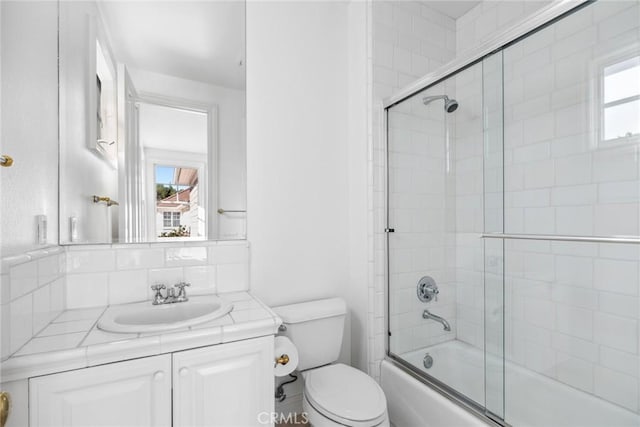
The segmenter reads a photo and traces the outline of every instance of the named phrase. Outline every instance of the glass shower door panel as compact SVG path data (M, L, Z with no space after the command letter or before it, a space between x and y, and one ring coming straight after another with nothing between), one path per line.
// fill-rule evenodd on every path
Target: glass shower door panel
M484 159L483 163L484 189L484 233L504 233L504 148L503 125L503 76L502 51L484 59L482 64L483 74L483 119ZM505 304L504 281L504 248L502 239L484 239L484 253L485 353L485 368L486 408L487 414L499 419L504 419L504 314Z
M425 105L422 98L431 92L444 93L444 85L439 85L387 109L388 157L388 226L395 231L388 234L389 302L390 351L422 369L426 348L446 339L452 333L444 330L443 325L422 318L423 310L428 307L437 312L439 306L446 306L454 297L447 292L445 245L445 125L442 105L436 110L435 105ZM427 304L418 300L416 288L421 278L426 276L433 278L439 289L438 299ZM455 325L452 312L440 311L441 315Z

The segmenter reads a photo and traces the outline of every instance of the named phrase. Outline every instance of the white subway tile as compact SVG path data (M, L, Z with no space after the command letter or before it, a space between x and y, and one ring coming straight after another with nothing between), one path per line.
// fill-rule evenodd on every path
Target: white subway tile
M640 14L637 3L633 7L623 11L613 16L600 20L597 28L598 32L598 40L603 41L614 37L629 30L638 30L638 19L640 18ZM626 2L630 4L634 2Z
M217 292L221 293L226 292L239 291L248 290L249 283L248 278L248 264L222 264L217 266L216 279Z
M637 180L640 168L639 164L640 160L636 158L636 156L631 154L628 147L623 146L615 149L601 150L595 151L593 155L593 181L598 182L625 181L632 181Z
M562 186L588 184L591 182L591 174L592 170L591 165L591 154L580 154L556 159L555 164L555 185Z
M617 203L634 202L636 203L640 201L640 181L624 181L618 182L602 183L598 185L598 201L601 203Z
M640 235L640 212L638 203L626 203L624 204L599 204L595 206L595 234L602 236L636 236Z
M594 287L604 291L620 293L627 295L638 296L638 262L608 259L596 259L594 265Z
M594 383L593 364L580 359L568 357L566 359L559 362L556 368L558 380L562 382L578 389L583 390L589 393L593 393Z
M203 265L207 263L207 247L172 247L170 248L165 248L165 263L167 267L173 267L193 265Z
M149 287L147 270L126 270L108 273L108 284L109 288L108 301L109 305L116 304L120 304L146 300L149 293Z
M115 269L115 251L102 249L97 249L95 250L79 250L69 251L66 255L66 273L91 273L111 271Z
M638 407L638 379L630 376L619 373L609 369L596 366L594 370L594 383L596 395L633 411L637 411Z
M184 281L184 269L181 267L175 267L171 268L152 269L148 271L148 285L164 284L168 287L172 286L177 283Z
M551 204L554 206L567 206L586 205L595 203L596 199L596 185L588 184L588 185L554 186L551 190Z
M238 246L215 246L209 248L209 264L231 264L248 263L249 259L249 248L245 246L236 245Z
M411 52L408 50L395 47L393 50L393 69L401 73L411 74Z
M600 365L624 374L632 376L637 378L639 375L640 363L640 359L638 355L620 351L606 346L600 346Z
M552 294L553 301L572 306L585 308L593 310L597 309L598 305L598 300L597 293L593 290L580 287L553 285Z
M555 173L554 162L551 160L542 160L540 161L534 161L524 164L524 178L525 188L532 188L549 187L553 186Z
M376 65L394 69L394 63L393 59L394 53L394 46L392 43L374 40L373 47L374 52L373 55Z
M589 340L585 340L557 332L553 332L552 341L552 347L557 350L563 353L592 362L598 362L598 346Z
M12 300L28 293L35 289L38 285L37 261L30 261L25 263L12 266L9 271L10 295Z
M192 266L184 268L184 277L186 282L191 284L191 287L187 289L189 294L193 294L216 293L216 266L209 265L207 266Z
M555 231L555 208L524 208L524 229L527 234L553 234ZM504 224L508 226L508 223Z
M593 206L571 206L565 207L561 206L556 208L556 233L562 235L580 235L585 236L592 235L594 227L593 212Z
M62 273L60 258L59 253L54 255L48 256L37 260L38 268L38 285L41 286L45 284L49 283L59 278Z
M66 295L65 289L66 277L64 276L50 284L50 305L51 315L52 319L65 309Z
M555 374L556 352L548 348L542 347L535 343L527 342L525 345L526 352L525 357L525 366L532 370L552 377Z
M638 350L638 329L637 320L603 313L596 312L594 315L594 341L600 344L631 353L637 354Z
M11 324L10 303L0 305L0 359L4 360L11 354L10 340L12 333Z
M86 334L85 332L72 334L62 335L48 337L36 338L32 340L19 351L17 355L23 355L49 352L53 351L71 349L77 346Z
M117 270L134 269L144 269L159 268L164 266L164 249L160 248L136 248L134 249L118 249L116 252L116 261Z
M108 273L81 273L79 274L69 274L66 278L66 308L71 309L89 307L106 306L108 303Z
M558 304L556 306L556 314L557 330L562 333L583 339L591 340L594 334L594 327L593 312L590 310Z
M390 1L377 1L372 9L373 9L373 18L375 22L379 22L388 25L393 25L393 3Z
M14 300L10 304L10 345L10 353L13 353L17 351L32 337L33 326L33 313L32 294L28 294Z
M588 49L596 43L597 35L597 31L594 26L590 26L569 36L555 42L552 47L554 60L565 58L574 53L584 51Z
M33 292L33 317L32 332L34 336L47 325L52 319L52 314L50 308L51 295L50 294L51 288L49 284L40 288Z
M529 298L525 306L525 320L533 325L539 326L548 329L552 329L555 324L554 304L549 301Z

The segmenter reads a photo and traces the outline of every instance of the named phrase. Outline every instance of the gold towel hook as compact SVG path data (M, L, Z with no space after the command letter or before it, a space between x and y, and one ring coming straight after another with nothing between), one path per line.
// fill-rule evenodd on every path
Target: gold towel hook
M7 155L1 155L0 158L0 166L5 167L10 167L12 166L14 162L13 158Z
M108 207L115 206L113 205L118 206L119 204L117 201L113 200L108 197L104 196L100 196L94 195L93 194L92 199L94 203L104 202L106 203Z

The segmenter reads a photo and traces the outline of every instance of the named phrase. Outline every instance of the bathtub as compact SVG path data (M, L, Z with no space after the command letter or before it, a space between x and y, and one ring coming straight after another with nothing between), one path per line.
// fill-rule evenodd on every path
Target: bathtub
M505 366L505 421L515 427L640 427L640 416L611 403L511 363L507 362ZM398 427L422 426L429 427L450 427L486 425L483 421L447 398L423 384L389 361L383 361L381 372L381 383L387 397L391 422ZM480 405L484 405L484 352L461 341L454 340L405 354L401 358L457 390ZM499 360L489 358L487 365L489 372L502 370ZM428 369L423 368L423 359L427 351L433 359L433 365Z

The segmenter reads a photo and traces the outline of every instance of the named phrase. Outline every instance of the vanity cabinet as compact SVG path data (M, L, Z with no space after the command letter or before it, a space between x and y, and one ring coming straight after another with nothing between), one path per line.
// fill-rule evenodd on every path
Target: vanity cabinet
M261 418L263 422L269 419L273 404L273 337L267 339L254 339L175 353L173 355L174 401L173 426L250 426L261 425L258 420L258 414L264 413Z
M179 427L194 426L264 426L273 410L273 336L269 336L114 363L34 378L29 380L29 414L31 427L144 426L152 427L171 426ZM257 418L263 412L262 422Z
M171 426L171 355L161 355L39 377L31 379L29 386L30 426L35 427L54 426L58 427L95 426Z

